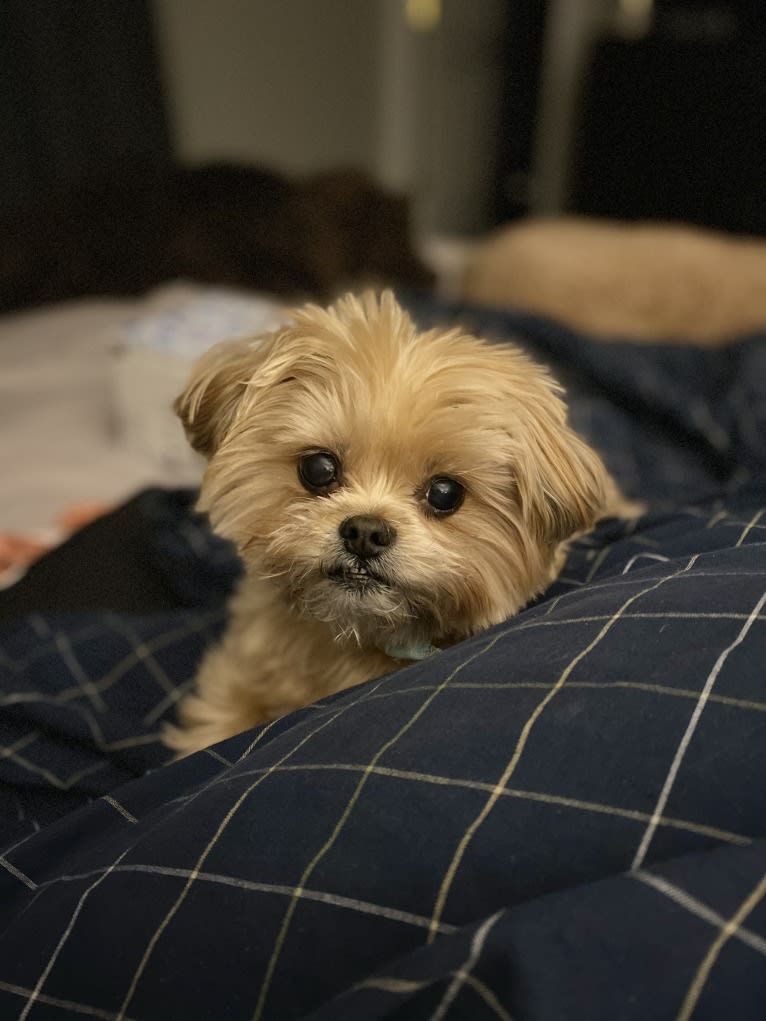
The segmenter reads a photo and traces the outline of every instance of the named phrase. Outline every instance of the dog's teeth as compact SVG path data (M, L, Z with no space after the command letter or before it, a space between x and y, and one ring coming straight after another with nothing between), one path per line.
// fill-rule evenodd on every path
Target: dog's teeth
M331 576L338 580L344 581L350 586L359 591L375 584L381 584L380 580L370 570L366 565L359 563L353 564L349 563L338 566L332 573Z

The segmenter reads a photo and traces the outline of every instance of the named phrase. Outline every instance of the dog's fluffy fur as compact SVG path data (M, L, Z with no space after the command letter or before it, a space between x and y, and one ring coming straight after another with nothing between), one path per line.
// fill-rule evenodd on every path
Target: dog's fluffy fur
M291 324L270 338L221 344L202 357L176 407L192 445L209 459L200 497L216 531L234 541L246 567L223 639L205 657L194 692L180 703L179 726L167 730L167 743L184 755L334 692L395 669L408 654L396 648L429 645L444 647L513 615L557 575L566 540L615 508L617 493L596 453L569 428L559 388L548 374L515 346L485 343L456 329L419 333L389 292L381 296L344 297L327 311L310 305L294 313ZM364 563L345 547L338 526L356 515L374 515L395 530L395 539ZM339 480L324 494L308 492L298 476L300 458L316 451L330 451L339 463ZM464 503L453 513L437 514L426 500L430 479L453 478L465 488Z

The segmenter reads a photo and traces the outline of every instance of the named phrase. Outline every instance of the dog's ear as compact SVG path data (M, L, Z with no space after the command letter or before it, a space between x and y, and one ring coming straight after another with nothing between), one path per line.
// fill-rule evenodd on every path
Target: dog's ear
M518 446L516 481L526 525L542 543L555 545L580 532L589 530L606 510L612 482L599 456L567 425L563 404L555 397L553 403L537 407L530 423L527 441Z
M227 341L216 345L204 354L195 364L185 389L174 403L174 410L181 420L188 439L193 448L208 458L214 454L232 425L245 390L264 358L264 350L268 345L265 338L252 341Z

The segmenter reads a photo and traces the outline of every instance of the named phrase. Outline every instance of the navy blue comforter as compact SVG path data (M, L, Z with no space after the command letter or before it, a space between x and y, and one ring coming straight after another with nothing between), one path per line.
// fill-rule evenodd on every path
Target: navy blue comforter
M228 552L191 513L186 494L146 492L138 505L153 525L142 556L176 594L176 609L141 616L105 611L29 615L0 629L0 1017L50 1021L67 1018L149 1021L392 1021L758 1019L766 1018L766 339L753 337L717 351L594 343L540 319L474 310L448 310L412 301L420 320L458 315L491 336L518 335L567 380L574 424L597 444L626 490L648 502L649 512L631 527L609 521L575 545L557 585L517 617L422 664L360 686L170 766L157 735L224 620L223 602L236 570Z

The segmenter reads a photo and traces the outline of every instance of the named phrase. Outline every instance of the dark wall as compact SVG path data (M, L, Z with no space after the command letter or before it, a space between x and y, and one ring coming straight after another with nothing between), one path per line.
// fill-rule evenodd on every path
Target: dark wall
M654 28L641 40L605 39L597 46L585 93L575 155L572 208L579 212L604 216L682 220L733 231L766 234L766 5L760 2L681 2L677 0L657 0Z
M571 156L567 212L603 217L684 221L731 231L766 234L766 0L655 0L653 25L647 35L633 40L607 33L594 44L587 58ZM529 212L529 182L535 134L546 4L543 0L508 0L504 103L498 127L498 173L495 205L497 222L512 220Z
M525 215L529 210L532 183L531 179L546 9L547 4L541 0L508 0L503 54L505 70L501 98L497 145L497 172L493 213L495 223L501 223Z
M124 157L137 157L150 161L167 159L170 145L153 39L149 4L144 0L1 0L0 11L0 210L16 209L39 199L58 185L117 166Z

